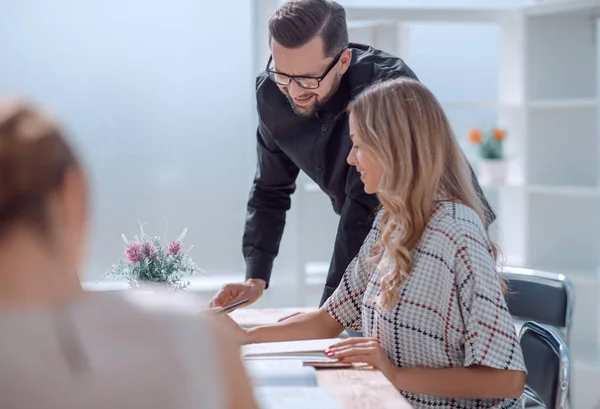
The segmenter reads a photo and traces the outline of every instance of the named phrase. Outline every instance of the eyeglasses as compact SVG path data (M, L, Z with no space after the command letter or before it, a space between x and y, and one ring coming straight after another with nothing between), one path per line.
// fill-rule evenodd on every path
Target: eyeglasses
M315 89L319 88L321 82L329 73L338 62L340 60L342 53L349 47L344 47L334 58L325 70L322 75L318 77L306 76L292 76L282 73L280 73L269 68L273 58L271 54L267 64L266 71L273 82L279 85L286 86L290 84L293 79L300 87L307 89Z

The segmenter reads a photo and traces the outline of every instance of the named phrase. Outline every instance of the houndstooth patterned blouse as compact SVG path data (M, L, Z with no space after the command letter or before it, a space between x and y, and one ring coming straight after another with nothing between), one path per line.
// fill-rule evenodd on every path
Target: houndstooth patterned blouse
M398 305L388 312L377 307L376 301L380 293L380 274L374 264L367 261L379 233L380 212L358 255L349 266L338 288L324 305L327 312L344 327L363 332L366 337L376 337L392 361L399 367L447 368L480 365L502 369L525 370L524 361L514 326L506 305L485 230L476 212L466 206L451 202L442 202L435 210L421 239L415 250L411 274L402 287ZM459 409L482 408L521 408L518 399L492 400L467 400L443 398L400 391L414 408L450 408Z

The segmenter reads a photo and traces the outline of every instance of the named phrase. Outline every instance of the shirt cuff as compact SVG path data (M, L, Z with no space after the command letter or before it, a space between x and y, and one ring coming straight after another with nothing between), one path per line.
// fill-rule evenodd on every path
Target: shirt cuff
M250 258L246 259L246 280L251 279L263 279L266 283L265 289L269 288L269 282L273 266L273 260L266 257L259 258Z

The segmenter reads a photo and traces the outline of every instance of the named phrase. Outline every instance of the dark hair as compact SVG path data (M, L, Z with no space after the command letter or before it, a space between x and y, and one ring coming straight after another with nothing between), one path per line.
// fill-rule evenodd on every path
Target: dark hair
M273 39L286 48L297 48L304 45L318 35L322 38L324 46L324 53L326 57L334 56L344 47L348 45L348 34L345 9L335 1L327 0L290 0L279 7L269 20L269 43Z
M14 222L25 221L41 229L47 228L47 196L58 189L63 182L66 172L71 168L78 165L77 159L58 126L27 102L20 100L0 98L0 231L4 230Z

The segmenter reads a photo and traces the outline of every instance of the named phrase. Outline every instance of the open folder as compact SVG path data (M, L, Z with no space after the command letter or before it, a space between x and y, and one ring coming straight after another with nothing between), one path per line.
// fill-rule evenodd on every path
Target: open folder
M242 357L246 360L258 359L263 360L267 359L286 360L295 360L300 361L306 366L330 368L335 367L349 367L353 365L349 363L340 362L335 358L331 358L325 354L325 350L331 345L341 341L341 338L332 338L328 339L307 340L299 341L274 342L250 344L242 346Z

